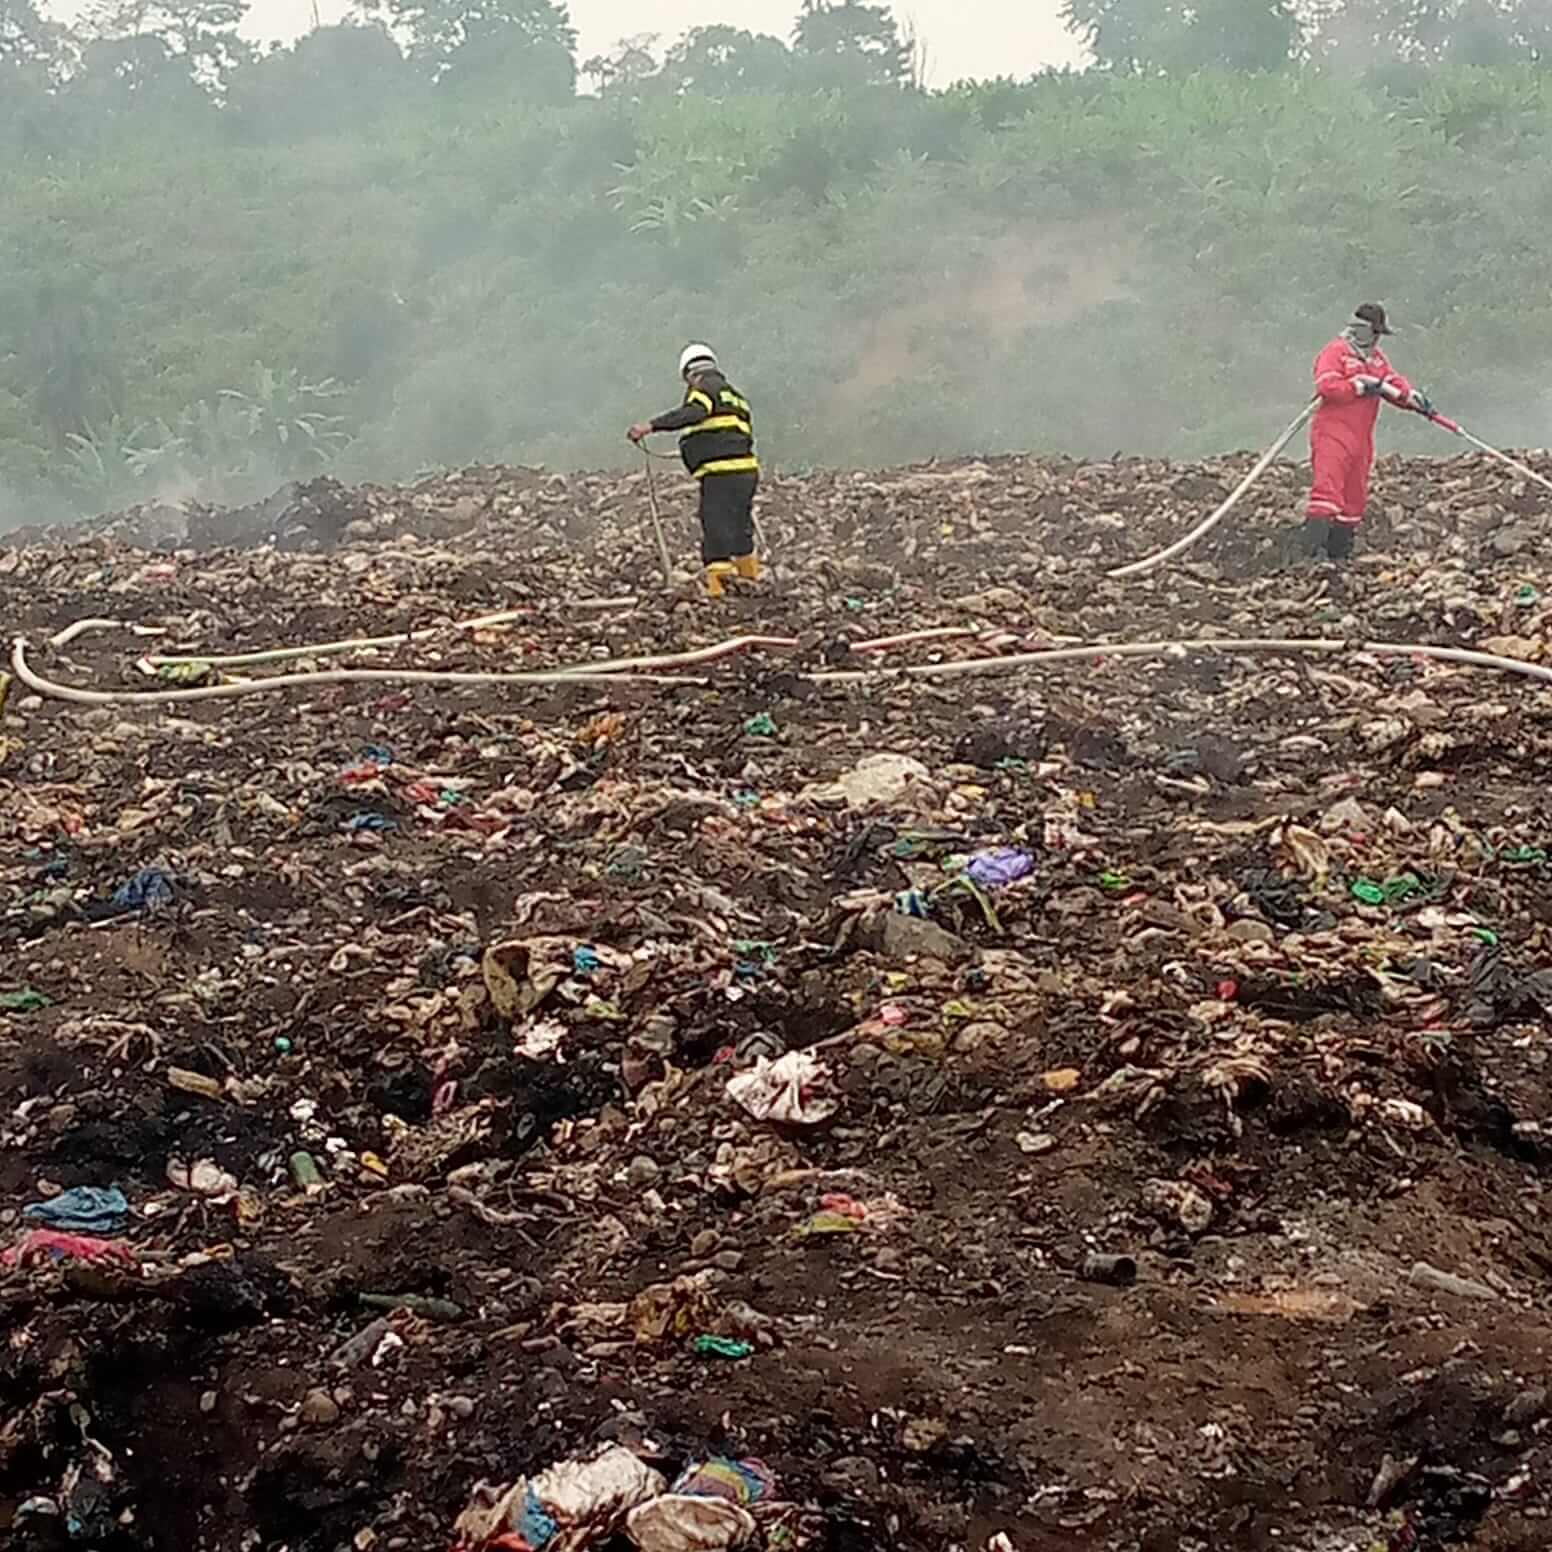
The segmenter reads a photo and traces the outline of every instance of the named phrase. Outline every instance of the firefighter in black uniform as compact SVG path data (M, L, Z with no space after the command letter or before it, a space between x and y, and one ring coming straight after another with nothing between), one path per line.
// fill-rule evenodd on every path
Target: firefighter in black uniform
M755 455L751 409L747 401L727 382L709 345L694 342L683 351L679 368L687 388L682 405L630 429L629 438L638 443L654 432L680 431L680 449L684 464L700 485L699 512L707 591L711 597L721 597L732 578L754 581L760 576L753 527L753 504L758 487L759 465Z

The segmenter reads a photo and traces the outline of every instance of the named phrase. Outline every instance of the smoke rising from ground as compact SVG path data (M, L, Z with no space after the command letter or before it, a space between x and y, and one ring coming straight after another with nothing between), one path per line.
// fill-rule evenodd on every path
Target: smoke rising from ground
M1547 441L1542 345L1551 325L1536 217L1552 146L1549 79L1530 63L1335 71L1325 58L1272 75L1211 69L1162 79L1118 68L925 93L913 87L913 53L882 12L804 50L730 31L583 61L582 98L563 34L540 33L500 60L458 45L433 70L377 27L329 27L274 55L233 65L214 100L172 53L124 93L124 41L112 73L84 52L51 83L33 71L0 102L1 179L19 261L0 281L0 474L8 523L78 514L176 492L207 501L251 501L277 482L329 470L351 479L400 479L432 466L498 460L575 468L626 463L625 426L676 400L675 357L685 338L710 337L757 408L763 455L776 467L859 466L999 451L1197 455L1265 444L1308 393L1312 358L1363 299L1385 300L1402 327L1395 363L1491 441L1534 446ZM1387 415L1382 445L1417 453L1457 450L1430 427ZM1352 38L1333 30L1326 53L1353 60Z

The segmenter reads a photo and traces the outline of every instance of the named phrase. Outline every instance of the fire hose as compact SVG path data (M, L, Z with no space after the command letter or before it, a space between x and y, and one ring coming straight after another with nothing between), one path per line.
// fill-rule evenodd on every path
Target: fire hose
M1110 578L1119 579L1152 571L1195 545L1223 520L1256 483L1313 414L1319 403L1318 397L1311 400L1282 434L1266 451L1230 495L1213 513L1180 539L1152 555L1108 572Z
M1263 455L1225 501L1207 518L1177 541L1148 557L1111 570L1106 575L1113 579L1120 579L1152 571L1189 549L1226 518L1313 414L1320 402L1317 395ZM1521 476L1552 491L1552 480L1478 437L1459 423L1430 408L1425 409L1412 405L1392 392L1384 392L1387 402L1420 415L1450 433L1460 437L1486 455L1505 465Z
M325 670L188 688L151 691L100 691L66 685L40 675L28 662L26 638L14 639L11 664L17 681L42 696L92 706L182 704L319 685L358 683L537 686L562 684L611 685L619 684L706 687L710 681L650 672L704 665L753 649L793 651L801 645L796 637L747 635L683 653L613 659L525 673L505 673L395 669ZM142 659L144 666L200 664L212 667L250 665L382 645L396 645L437 631L402 636L369 638L227 656L177 656ZM970 628L934 628L856 644L858 653L881 652L916 643L979 634ZM57 647L68 644L88 632L122 628L122 621L93 618L75 622L55 635L48 644ZM485 615L449 628L466 631L520 617L515 615Z
M875 684L889 681L968 676L1046 667L1075 662L1144 657L1180 658L1190 654L1343 654L1426 659L1449 664L1509 673L1552 685L1552 668L1497 654L1422 644L1359 642L1328 638L1198 638L1138 643L1089 643L952 663L911 665L896 669L825 671L803 676L815 685ZM334 683L424 683L463 685L647 684L662 687L709 688L712 681L675 676L660 677L578 671L514 674L400 670L329 670L180 690L144 692L91 691L60 684L38 674L27 660L27 642L18 636L12 644L11 665L17 681L41 696L87 705L181 704ZM697 653L702 662L725 656L740 645L738 639Z
M537 671L568 678L610 676L631 672L695 666L756 648L775 650L796 650L800 644L797 637L746 635L713 646L680 653L607 659ZM232 655L149 656L140 661L149 671L168 666L199 665L219 669L316 656L367 647L403 643L408 637L364 638L358 642L332 642L322 648L290 647L267 652Z
M1451 664L1511 673L1552 685L1552 669L1510 656L1429 645L1353 641L1331 638L1198 638L1140 643L1095 643L944 664L914 665L893 669L827 671L807 676L812 683L874 683L889 680L967 676L1076 661L1144 657L1181 657L1191 654L1365 654L1384 657L1420 657Z
M644 466L650 516L659 551L665 587L669 588L673 586L672 564L663 528L657 499L652 461L653 453L643 445Z
M291 674L182 689L150 691L98 691L59 684L36 673L27 661L27 639L18 636L12 642L11 665L17 681L41 696L90 706L183 704L314 686L345 683L540 686L574 685L615 686L620 684L709 687L708 680L611 673L585 670L516 673L415 670L405 669L340 669Z
M1523 477L1552 491L1552 479L1543 476L1521 461L1498 449L1475 435L1457 422L1435 411L1419 411L1429 420L1443 429L1462 438L1483 453L1502 463Z
M229 654L216 659L200 655L148 657L145 661L153 667L182 663L219 661L230 666L253 665L299 657L335 655L359 649L396 646L434 638L446 632L471 631L530 618L529 611L506 611L444 626L435 626L388 636L354 638L240 654ZM141 637L166 635L166 628L143 626L114 618L89 617L78 620L48 639L50 648L60 649L86 634L125 629ZM633 609L638 601L634 595L615 598L568 601L567 612L592 612Z
M509 611L390 636L351 638L231 654L209 653L157 654L141 657L138 665L147 670L195 664L219 670L399 646L448 634L473 631L530 618L521 611ZM599 660L542 671L573 677L583 674L612 675L625 671L694 666L753 649L794 651L802 644L796 637L747 634L683 653ZM876 654L911 645L1007 635L1006 630L969 627L933 627L849 644L853 654ZM161 628L136 625L115 619L93 617L76 621L48 639L47 645L58 650L88 633L127 629L140 636L164 634ZM578 608L635 607L636 598L584 601Z

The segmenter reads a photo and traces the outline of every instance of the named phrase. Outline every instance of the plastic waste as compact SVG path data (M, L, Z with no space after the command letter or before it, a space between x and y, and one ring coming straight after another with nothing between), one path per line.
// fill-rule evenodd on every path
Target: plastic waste
M567 1035L567 1026L555 1019L542 1019L531 1023L514 1043L514 1052L535 1061L550 1061L559 1059L557 1055Z
M866 756L851 770L832 783L805 789L803 797L842 801L849 807L857 810L900 803L917 785L929 780L928 768L920 761L910 756L887 753Z
M1016 882L1028 876L1035 870L1035 860L1029 852L1014 848L996 848L978 852L971 857L966 867L966 873L974 882L984 888L1001 888Z
M621 1445L610 1445L586 1457L563 1461L530 1478L521 1478L505 1489L480 1482L454 1526L457 1547L463 1552L500 1549L504 1552L580 1552L620 1531L630 1510L663 1495L666 1479Z
M1281 848L1302 878L1317 883L1324 880L1331 870L1332 858L1329 845L1319 834L1303 827L1289 824L1280 833Z
M758 1058L752 1070L734 1075L725 1087L729 1096L753 1118L800 1125L813 1125L835 1114L839 1104L826 1092L830 1082L829 1070L818 1057L807 1051L787 1052L774 1062Z
M1406 872L1388 879L1382 885L1361 877L1350 885L1351 894L1363 903L1373 905L1396 905L1414 898L1429 896L1438 892L1414 873Z
M958 831L934 827L914 825L900 831L889 850L890 855L902 861L920 858L941 859L947 865L948 859L956 849L969 844L969 837Z
M570 949L556 940L538 938L509 940L488 946L482 958L481 971L493 1006L500 1017L511 1020L535 1011L565 979L570 970ZM566 959L557 963L557 957L563 953Z
M398 822L386 815L373 811L363 811L350 816L341 827L348 833L387 833L398 830Z
M765 1462L755 1458L736 1459L728 1457L713 1457L707 1461L687 1466L671 1486L670 1493L707 1498L717 1498L744 1505L751 1505L776 1496L777 1476Z
M744 731L746 735L758 737L775 737L778 731L777 725L769 713L762 712L746 720L744 727Z
M631 1510L626 1519L626 1533L640 1552L722 1552L748 1543L758 1529L752 1515L738 1504L717 1498L669 1493Z
M1080 1273L1085 1280L1117 1286L1131 1286L1137 1279L1137 1263L1133 1257L1122 1254L1091 1252L1085 1256L1081 1264Z
M140 870L116 890L111 898L111 905L120 913L144 910L155 910L171 904L175 897L175 887L171 876L158 867L149 867Z
M206 1075L170 1065L166 1072L167 1083L173 1088L214 1100L220 1100L224 1097L222 1085L217 1080Z
M1501 1297L1494 1289L1475 1279L1464 1278L1437 1268L1425 1262L1417 1261L1411 1268L1408 1279L1412 1285L1458 1297L1486 1301L1496 1301Z
M363 1306L380 1310L402 1309L425 1318L447 1323L456 1323L466 1317L463 1307L452 1301L435 1297L412 1294L392 1294L362 1293L357 1297Z
M698 1356L715 1357L731 1360L739 1360L750 1356L754 1350L753 1345L748 1341L723 1337L709 1334L702 1334L696 1338L693 1344L693 1350Z
M156 669L157 679L177 688L190 688L218 680L212 664L200 660L179 663L163 664Z
M391 1320L386 1316L380 1316L342 1342L330 1355L329 1362L345 1369L355 1368L378 1354L384 1341L393 1334Z
M1155 1179L1144 1182L1140 1197L1143 1206L1160 1218L1178 1223L1187 1233L1198 1234L1205 1232L1213 1220L1214 1210L1212 1199L1190 1182Z
M763 967L768 967L775 964L779 957L779 950L769 940L742 938L733 941L733 947L736 952Z
M648 1345L673 1337L682 1339L698 1326L714 1320L715 1308L705 1283L700 1277L680 1277L670 1282L653 1284L635 1294L627 1306L626 1319L638 1342Z
M0 1011L23 1013L39 1011L51 1006L51 1000L44 994L30 987L24 987L16 990L0 992Z
M1548 851L1543 848L1522 845L1499 853L1498 860L1511 866L1530 866L1546 863L1550 857Z
M115 1187L86 1187L73 1188L45 1201L31 1204L23 1208L24 1217L44 1227L69 1233L111 1235L123 1227L129 1217L129 1205L122 1191Z
M212 1159L203 1159L189 1165L178 1159L170 1159L166 1171L169 1182L179 1188L215 1201L228 1199L237 1194L239 1184L235 1176L220 1168Z
M791 1230L795 1237L804 1237L840 1234L849 1234L859 1232L862 1226L861 1220L834 1210L826 1209L815 1213Z
M91 1264L115 1264L130 1268L138 1268L138 1262L130 1247L122 1241L66 1233L50 1229L35 1229L24 1234L15 1245L0 1253L0 1259L5 1265L22 1267L65 1261L79 1261Z

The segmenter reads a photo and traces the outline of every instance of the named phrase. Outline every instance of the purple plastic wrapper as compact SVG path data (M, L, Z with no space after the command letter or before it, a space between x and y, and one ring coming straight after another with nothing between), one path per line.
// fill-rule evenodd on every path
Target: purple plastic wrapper
M1014 848L996 848L976 853L970 860L965 871L973 883L985 888L999 888L1016 882L1034 872L1034 859L1030 853Z

